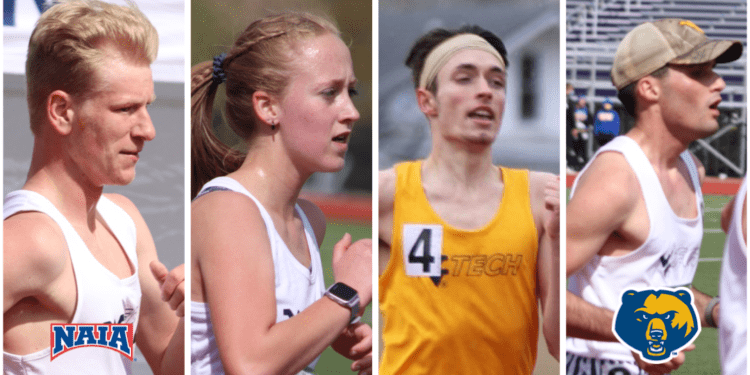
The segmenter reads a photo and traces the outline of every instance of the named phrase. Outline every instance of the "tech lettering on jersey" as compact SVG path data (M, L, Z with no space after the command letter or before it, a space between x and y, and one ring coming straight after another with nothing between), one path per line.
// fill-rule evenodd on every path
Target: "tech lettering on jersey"
M439 286L444 276L448 275L456 277L461 276L469 277L511 275L515 277L523 262L523 255L511 253L477 254L456 254L448 256L442 254L443 226L434 224L403 224L402 244L405 270L406 275L413 277L429 277L435 285Z

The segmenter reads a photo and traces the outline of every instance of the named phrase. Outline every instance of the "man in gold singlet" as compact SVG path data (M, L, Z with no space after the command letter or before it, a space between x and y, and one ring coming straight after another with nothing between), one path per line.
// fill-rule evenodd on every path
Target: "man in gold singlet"
M379 173L380 304L383 320L381 374L530 374L535 364L538 332L538 300L542 305L544 335L550 352L557 359L559 352L559 179L549 174L499 167L492 164L491 146L499 130L505 105L507 53L502 41L491 33L474 25L455 30L436 29L422 36L412 48L406 63L412 69L418 104L430 123L433 148L425 160L403 163Z

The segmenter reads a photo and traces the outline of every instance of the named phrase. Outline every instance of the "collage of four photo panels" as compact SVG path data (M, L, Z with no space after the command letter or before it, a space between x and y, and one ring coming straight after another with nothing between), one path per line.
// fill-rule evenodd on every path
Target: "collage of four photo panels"
M747 154L747 0L438 0L434 1L350 0L62 0L5 0L3 38L3 225L4 369L5 374L148 374L171 373L212 374L481 374L747 374L746 186ZM130 324L132 357L92 341L65 339L50 326ZM59 355L55 344L69 345Z

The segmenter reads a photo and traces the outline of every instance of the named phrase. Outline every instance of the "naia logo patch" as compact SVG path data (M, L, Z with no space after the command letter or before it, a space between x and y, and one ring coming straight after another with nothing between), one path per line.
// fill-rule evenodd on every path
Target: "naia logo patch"
M676 288L672 289L651 289L639 291L627 290L621 296L622 304L615 314L612 329L619 341L639 353L643 360L650 363L663 363L678 355L678 352L690 344L697 338L701 328L695 306L692 292L685 288Z
M51 324L51 360L71 350L84 347L99 347L114 350L133 361L133 350L134 330L132 322L125 324Z

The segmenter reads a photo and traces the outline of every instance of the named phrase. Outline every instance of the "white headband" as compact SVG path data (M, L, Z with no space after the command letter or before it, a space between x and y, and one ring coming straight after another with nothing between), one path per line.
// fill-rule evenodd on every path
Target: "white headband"
M427 85L434 80L440 70L450 58L460 51L466 49L472 49L485 51L493 55L499 61L501 68L505 68L504 61L498 51L489 43L483 38L475 34L459 34L444 41L436 47L428 54L420 77L419 88L426 88Z

